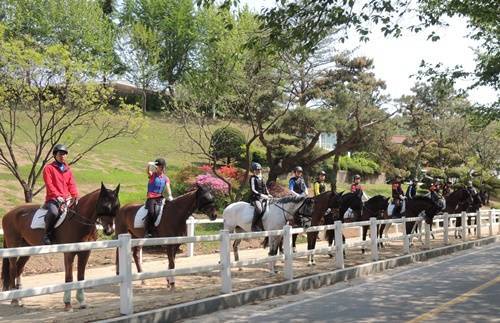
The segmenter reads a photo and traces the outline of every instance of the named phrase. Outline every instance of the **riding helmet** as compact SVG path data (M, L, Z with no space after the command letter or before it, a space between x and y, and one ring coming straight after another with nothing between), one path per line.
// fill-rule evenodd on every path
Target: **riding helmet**
M53 155L57 154L59 151L66 152L64 153L68 154L68 150L66 146L63 144L56 144L53 149Z
M319 175L325 175L326 177L326 172L323 170L322 169L319 173Z
M257 170L261 170L262 168L261 164L260 164L256 162L252 162L251 167L253 171Z
M165 159L161 158L157 158L155 161L155 165L158 166L163 166L161 167L166 168L166 163Z
M358 174L357 173L354 177L355 181L357 179L361 179L361 176Z
M296 166L294 169L295 172L303 172L303 170L301 166Z

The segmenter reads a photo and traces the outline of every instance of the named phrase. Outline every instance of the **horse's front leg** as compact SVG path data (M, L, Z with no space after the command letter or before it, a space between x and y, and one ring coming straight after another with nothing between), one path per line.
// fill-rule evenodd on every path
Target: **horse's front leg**
M367 232L369 227L370 226L363 226L362 229L362 240L363 242L366 241ZM361 249L363 255L364 253L365 255L365 249L364 244Z
M378 236L381 240L383 237L383 232L385 228L386 224L381 224L378 229L377 231L378 235ZM379 244L380 248L384 248L384 246L383 242L379 242Z
M7 260L9 260L8 267L9 265L8 280L8 287L4 286L4 290L12 290L16 289L17 266L17 262L18 258L16 257L12 257ZM15 306L23 306L22 301L19 299L12 299L11 304ZM5 258L4 261L6 260Z
M73 265L76 254L75 252L72 252L68 253L64 253L65 276L65 281L66 283L74 281L73 280ZM68 290L64 292L63 300L65 305L64 311L72 311L71 298L71 290Z
M295 253L296 253L296 242L298 235L299 234L293 234L292 237L292 252ZM280 243L280 250L283 255L282 244L283 243Z
M167 253L169 265L168 264L168 269L175 269L175 257L178 246L179 245L168 245L167 248ZM169 287L173 290L175 289L175 276L168 276L167 279L166 277L168 286Z
M307 235L308 246L308 250L314 250L315 248L316 241L318 234L318 232L308 232ZM314 259L314 255L312 254L308 256L308 266L316 265L316 263Z
M87 265L90 254L90 250L86 251L84 251L78 252L77 273L77 277L78 281L82 281L85 279L85 275L86 265ZM80 309L84 309L87 308L87 303L86 305L85 299L84 288L79 288L81 289L77 289L76 296L76 298L80 305Z
M277 255L279 244L279 240L275 237L269 237L269 251L268 255L270 256L274 256ZM275 266L276 262L275 260L269 262L269 270L271 275L273 275L277 273Z

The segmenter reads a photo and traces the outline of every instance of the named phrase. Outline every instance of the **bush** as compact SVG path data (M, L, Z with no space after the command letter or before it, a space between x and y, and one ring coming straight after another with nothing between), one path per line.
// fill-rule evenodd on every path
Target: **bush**
M339 169L346 170L352 173L356 173L360 174L369 175L379 173L380 167L376 162L367 158L361 156L353 155L352 157L346 156L341 156L339 162Z
M211 140L211 147L212 153L216 159L226 159L228 164L233 160L241 159L239 158L244 152L244 147L246 140L244 134L239 130L235 128L229 127L226 127L215 130L213 134Z

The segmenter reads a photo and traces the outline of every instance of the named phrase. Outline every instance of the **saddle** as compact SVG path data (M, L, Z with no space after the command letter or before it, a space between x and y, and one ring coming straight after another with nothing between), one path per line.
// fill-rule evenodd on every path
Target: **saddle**
M45 215L47 214L48 210L43 206L38 209L35 212L32 219L31 226L30 224L31 229L46 229L45 224ZM60 226L64 221L66 217L68 212L67 213L68 208L65 208L63 212L59 215L56 222L54 226L54 229Z
M394 213L394 210L396 206L392 201L391 204L390 203L387 209L387 212L388 216L392 217ZM405 213L406 209L406 201L405 199L401 201L402 205L401 204L401 209L399 213L399 216L401 216Z
M146 205L142 205L138 210L135 215L134 220L134 228L144 228L144 225L148 211L145 206ZM154 226L156 227L160 224L163 212L163 210L165 203L165 199L162 199L162 203L160 205L156 219Z

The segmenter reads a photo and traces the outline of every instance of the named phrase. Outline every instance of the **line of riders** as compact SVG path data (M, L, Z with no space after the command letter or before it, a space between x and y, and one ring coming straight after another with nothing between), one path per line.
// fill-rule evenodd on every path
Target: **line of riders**
M68 148L62 144L56 144L53 149L54 162L46 165L43 171L43 178L46 190L46 194L44 207L47 211L45 218L45 234L42 241L46 244L51 244L54 227L58 219L67 209L78 204L79 196L74 176L67 162ZM171 201L173 200L169 177L165 173L167 164L163 158L159 158L152 162L148 162L146 170L148 180L145 206L148 211L145 221L145 237L152 237L155 222L166 200ZM250 201L254 208L254 214L252 224L252 231L262 231L262 219L268 200L272 198L262 176L262 166L258 163L253 162L251 168L253 173L249 180L250 192L251 190ZM392 183L392 197L394 206L393 217L399 217L406 199L412 199L416 196L418 179L411 180L405 193L401 184L401 176L396 176ZM296 166L290 179L288 188L292 195L299 196L309 196L308 189L303 176L303 170L301 166ZM444 203L444 198L451 193L451 184L448 180L444 185L439 178L431 184L429 190L430 198L439 203ZM321 171L313 185L314 196L327 192L326 171ZM349 191L363 199L367 199L361 184L361 175L355 175ZM478 193L473 186L471 181L467 181L467 189L472 196Z

